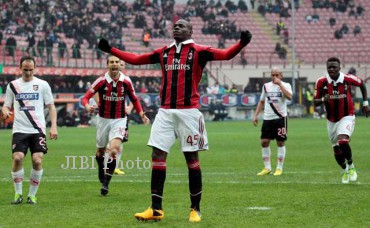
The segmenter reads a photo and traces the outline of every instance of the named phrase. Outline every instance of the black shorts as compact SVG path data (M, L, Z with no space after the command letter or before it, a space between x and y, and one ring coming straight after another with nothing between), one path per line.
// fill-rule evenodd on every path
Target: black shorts
M271 120L264 120L263 123L261 131L261 139L271 139L271 140L275 139L278 141L283 141L287 140L287 126L288 128L287 121L287 117L282 117L282 118Z
M26 156L28 148L30 149L31 154L35 153L36 152L41 152L45 154L46 154L48 149L46 143L46 138L44 134L38 133L33 134L19 133L14 133L12 139L12 152L23 152Z

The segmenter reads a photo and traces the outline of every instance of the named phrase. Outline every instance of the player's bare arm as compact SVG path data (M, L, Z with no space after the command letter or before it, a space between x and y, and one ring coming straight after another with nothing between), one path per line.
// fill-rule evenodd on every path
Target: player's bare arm
M58 137L57 126L57 114L56 109L54 104L49 104L48 107L51 119L51 125L49 135L50 139L55 139L55 141Z
M254 114L253 121L254 126L257 126L258 124L258 116L261 111L265 101L264 100L260 100L257 106Z

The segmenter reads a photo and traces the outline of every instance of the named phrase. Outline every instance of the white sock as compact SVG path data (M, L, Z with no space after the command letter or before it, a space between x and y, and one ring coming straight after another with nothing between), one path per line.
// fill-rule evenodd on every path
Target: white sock
M264 163L265 169L267 169L271 171L271 161L270 163L271 152L270 147L263 147L262 150L262 156Z
M24 170L23 168L21 169L20 170L15 172L11 172L12 177L15 191L16 194L22 194L22 184L24 176Z
M41 180L43 173L43 169L42 169L38 171L33 169L31 170L30 179L30 185L29 192L28 196L36 196L36 194L38 190Z
M121 163L123 162L121 160L122 152L118 152L120 153L117 153L116 158L116 169L120 169L120 167L122 167Z
M350 169L354 168L354 163L350 164L352 165L348 165L348 169Z
M283 147L278 147L278 156L277 161L278 159L277 165L277 169L278 169L282 170L283 168L283 166L285 158L286 150L285 146L281 146Z

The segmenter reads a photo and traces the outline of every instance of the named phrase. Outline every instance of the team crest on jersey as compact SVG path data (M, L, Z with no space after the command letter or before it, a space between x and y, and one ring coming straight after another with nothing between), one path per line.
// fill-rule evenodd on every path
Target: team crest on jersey
M37 85L33 85L33 89L34 91L38 91L39 86Z

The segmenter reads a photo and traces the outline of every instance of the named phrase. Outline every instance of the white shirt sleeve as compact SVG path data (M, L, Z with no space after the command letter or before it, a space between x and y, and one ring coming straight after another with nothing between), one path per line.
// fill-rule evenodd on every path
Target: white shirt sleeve
M10 82L7 86L6 91L4 103L4 106L6 106L10 108L12 108L12 107L14 100L14 94L12 90L10 88Z

